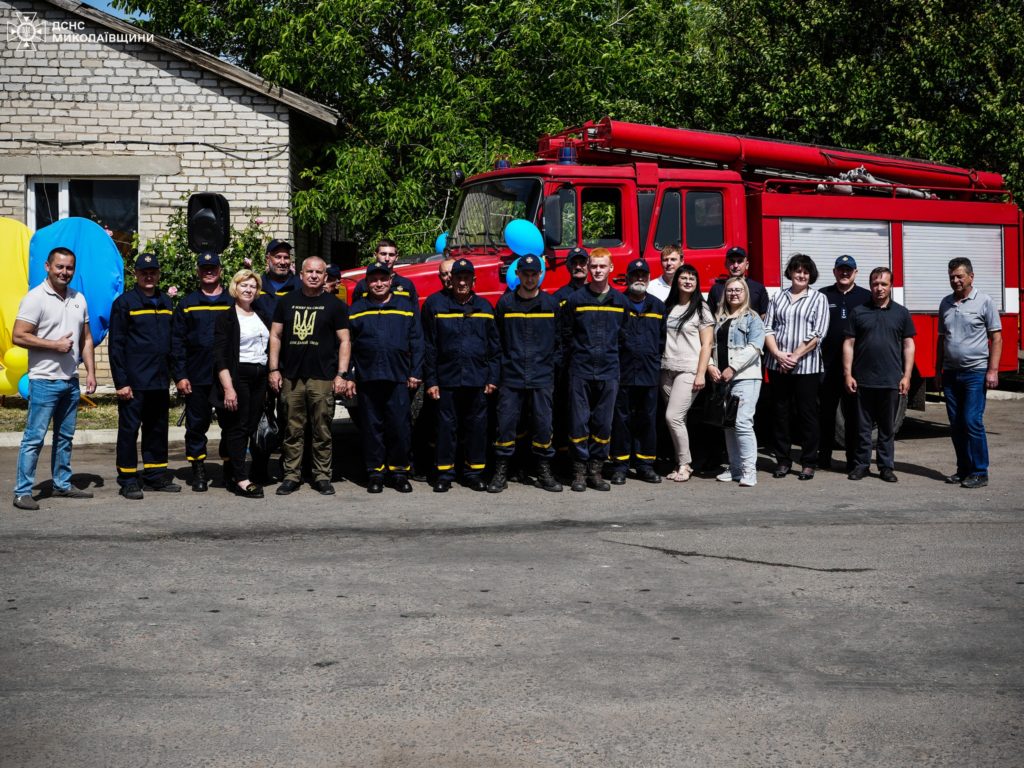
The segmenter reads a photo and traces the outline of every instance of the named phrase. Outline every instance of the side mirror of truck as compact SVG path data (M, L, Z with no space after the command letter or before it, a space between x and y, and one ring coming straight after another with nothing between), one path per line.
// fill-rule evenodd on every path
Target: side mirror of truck
M546 245L553 248L561 244L562 238L562 227L561 204L559 195L549 195L545 197L543 207L543 232Z

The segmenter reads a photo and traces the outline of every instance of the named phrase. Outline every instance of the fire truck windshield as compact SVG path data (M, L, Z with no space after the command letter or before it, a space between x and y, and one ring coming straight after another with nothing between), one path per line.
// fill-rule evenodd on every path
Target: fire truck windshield
M503 232L506 225L514 219L522 218L531 221L535 221L542 188L540 179L519 177L488 180L466 186L457 208L454 226L449 241L452 247L488 246L497 248L504 246Z

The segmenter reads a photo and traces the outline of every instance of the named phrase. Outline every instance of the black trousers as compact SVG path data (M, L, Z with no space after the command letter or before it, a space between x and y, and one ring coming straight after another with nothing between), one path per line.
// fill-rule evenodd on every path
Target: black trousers
M369 479L381 478L387 469L394 477L405 477L411 470L410 460L411 451L410 392L405 381L400 382L382 381L358 382L358 392L360 400L361 439L365 464Z
M468 387L440 388L440 397L437 403L436 469L439 479L454 480L456 476L456 450L461 446L465 464L463 474L464 479L474 479L479 477L486 467L487 415L487 399L482 387Z
M221 428L221 443L220 448L222 456L226 456L230 464L232 477L235 483L248 479L249 475L246 469L246 450L251 437L255 432L263 412L267 387L267 369L265 365L240 363L234 385L238 402L238 410L232 411L221 408L217 410L218 418Z
M819 413L819 450L822 458L830 458L835 444L836 411L841 409L845 425L845 451L847 465L852 468L855 458L856 442L858 431L857 418L857 396L846 391L841 364L838 369L826 370L822 377L819 395L820 406Z
M618 380L591 380L570 375L570 421L569 428L570 454L575 462L606 460L609 454L611 435L611 430L618 387Z
M659 387L655 386L620 386L615 404L610 455L612 467L617 470L627 470L632 457L634 467L652 466L656 456L658 403Z
M192 383L192 393L185 398L185 434L186 460L190 461L205 460L207 456L208 432L212 422L212 415L213 411L210 402L210 395L214 385L210 384L205 385ZM220 456L226 457L222 441Z
M497 418L497 433L495 443L495 455L504 458L510 458L515 454L519 427L524 413L529 412L529 431L532 436L531 445L532 451L538 458L551 459L554 455L552 431L552 388L524 389L502 387L499 391Z
M895 419L899 402L899 393L897 389L859 387L856 396L859 424L856 446L855 467L866 469L870 464L872 445L872 429L877 426L878 431L877 444L877 465L879 469L894 467L894 447ZM852 439L852 435L848 431L847 436Z
M817 467L819 444L819 425L818 421L819 405L820 374L792 374L769 370L769 381L772 387L773 409L774 451L778 465L791 466L791 421L795 421L798 428L798 438L801 446L800 465L807 467Z
M170 402L168 389L154 390L133 390L132 400L118 400L118 428L116 448L117 480L119 485L124 486L139 479L152 484L163 484L168 463L168 415ZM138 453L136 445L141 427L142 472L138 471Z

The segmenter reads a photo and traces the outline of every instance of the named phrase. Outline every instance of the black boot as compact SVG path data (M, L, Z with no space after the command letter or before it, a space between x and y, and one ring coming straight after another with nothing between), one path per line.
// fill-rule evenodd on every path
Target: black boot
M571 490L575 492L584 492L586 489L586 464L583 462L575 461L573 464L573 477L571 486Z
M208 489L208 479L205 470L205 466L203 460L197 460L192 462L193 471L192 474L191 487L194 492L206 492Z
M595 490L602 491L609 491L611 486L608 482L603 479L602 475L603 461L599 460L591 460L587 467L586 485Z
M550 462L544 458L538 461L538 475L535 482L535 486L544 490L552 492L561 492L563 489L561 484L557 481L552 473Z
M491 480L486 490L490 493L499 493L507 488L507 477L509 462L507 458L497 458L495 465L495 470Z

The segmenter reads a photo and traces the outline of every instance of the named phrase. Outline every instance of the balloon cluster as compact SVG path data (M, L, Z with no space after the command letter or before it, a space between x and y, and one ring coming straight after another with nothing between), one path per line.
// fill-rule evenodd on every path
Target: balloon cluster
M5 278L0 283L0 362L4 366L0 373L0 395L12 395L20 392L24 398L28 396L28 359L27 350L13 345L12 332L21 299L28 291L28 261L30 232L24 224L12 219L0 218L0 272Z
M544 241L540 230L532 223L524 219L514 219L506 225L503 235L505 242L517 257L532 255L539 257L541 265L541 272L540 281L542 284L546 273L546 265L543 257L544 249ZM506 275L506 282L510 290L515 290L519 285L518 269L519 257L509 265Z

